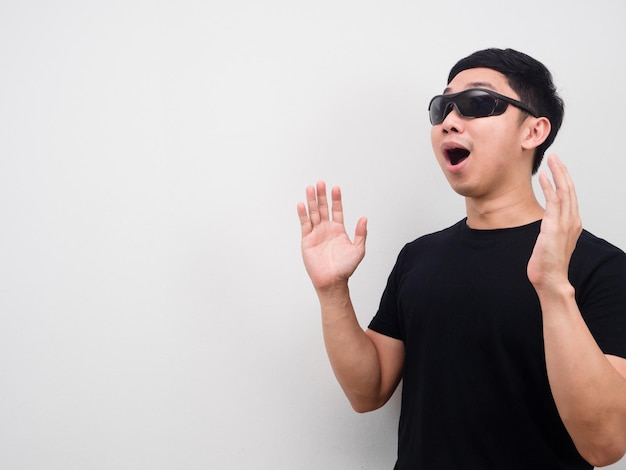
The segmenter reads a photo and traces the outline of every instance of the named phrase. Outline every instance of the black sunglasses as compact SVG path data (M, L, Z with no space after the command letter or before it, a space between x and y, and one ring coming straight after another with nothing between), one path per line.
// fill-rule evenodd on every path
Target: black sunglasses
M538 117L536 113L523 103L490 90L477 88L472 88L458 93L441 95L435 96L430 102L428 109L431 125L441 124L454 107L462 117L469 118L477 118L500 115L504 113L510 103L511 104L533 116Z

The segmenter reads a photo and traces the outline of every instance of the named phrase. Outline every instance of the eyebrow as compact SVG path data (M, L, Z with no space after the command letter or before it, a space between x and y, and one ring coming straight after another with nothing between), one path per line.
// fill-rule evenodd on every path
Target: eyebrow
M490 89L494 91L497 91L493 85L489 82L485 82L477 81L475 82L471 82L467 84L466 83L465 89L478 88L486 88ZM445 87L443 94L447 94L451 92L451 88L449 87Z

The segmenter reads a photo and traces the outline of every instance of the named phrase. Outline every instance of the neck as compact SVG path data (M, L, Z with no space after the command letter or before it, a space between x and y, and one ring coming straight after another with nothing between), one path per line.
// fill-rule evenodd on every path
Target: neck
M544 210L537 200L530 182L527 187L513 189L495 198L476 198L466 197L467 224L470 228L487 230L487 229L510 228L525 225L540 220L543 216Z

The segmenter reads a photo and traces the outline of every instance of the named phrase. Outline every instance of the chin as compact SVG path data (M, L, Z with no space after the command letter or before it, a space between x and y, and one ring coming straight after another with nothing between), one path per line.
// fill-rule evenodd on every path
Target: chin
M460 195L464 197L475 197L477 192L477 188L469 184L465 184L457 181L454 181L448 178L448 182L453 191Z
M478 187L468 184L464 185L460 184L451 184L450 186L456 193L465 198L479 199L487 195L484 190Z
M461 188L455 187L451 188L458 194L461 196L466 197L475 197L474 193L471 189L463 187Z

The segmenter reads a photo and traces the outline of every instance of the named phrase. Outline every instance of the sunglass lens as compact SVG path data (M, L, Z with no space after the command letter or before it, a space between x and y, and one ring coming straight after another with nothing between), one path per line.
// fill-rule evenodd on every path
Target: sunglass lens
M450 106L451 102L449 99L443 96L438 96L433 99L429 108L429 115L431 123L434 125L441 123L445 118L447 114L446 110Z
M489 94L481 91L470 90L456 97L455 102L460 112L464 117L475 118L490 116L494 111L497 100Z

